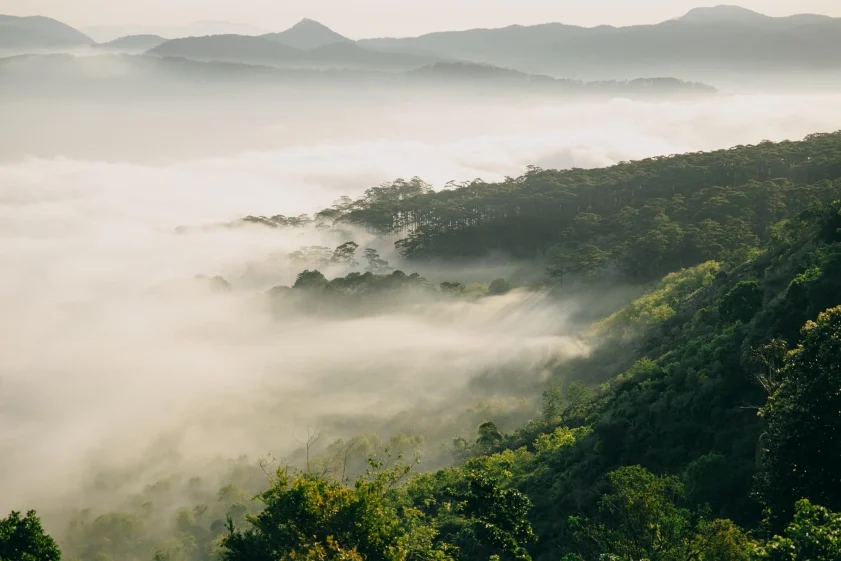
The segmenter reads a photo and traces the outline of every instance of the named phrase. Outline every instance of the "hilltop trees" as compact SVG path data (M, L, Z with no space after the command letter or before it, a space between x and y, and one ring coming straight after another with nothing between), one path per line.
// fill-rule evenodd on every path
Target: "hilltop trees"
M841 514L836 514L825 508L811 503L804 499L796 503L794 519L785 529L783 536L775 536L767 543L759 547L752 558L757 561L841 561Z
M471 257L501 251L521 257L546 255L550 273L557 277L580 276L592 280L608 274L646 282L672 271L713 259L736 264L771 239L775 224L818 203L827 203L841 196L841 133L811 135L801 142L764 143L713 152L654 158L598 169L544 170L533 166L522 176L491 184L478 180L434 193L418 179L374 188L355 201L347 199L329 211L331 219L400 238L394 245L407 257Z
M627 466L607 474L610 490L602 496L595 521L572 516L571 524L578 542L579 554L566 557L568 561L578 559L599 561L606 555L618 561L679 561L690 559L713 561L746 561L752 548L748 537L729 520L711 520L701 512L693 512L686 508L684 487L679 478L672 476L656 476L639 466Z
M40 520L34 511L29 511L22 518L20 513L12 511L7 518L0 520L0 561L57 561L61 560L61 554L55 541L43 531Z
M768 425L762 477L763 495L776 515L785 517L797 500L804 498L833 510L841 510L841 398L841 305L820 314L816 321L807 323L802 332L802 343L786 357L782 382L761 411Z

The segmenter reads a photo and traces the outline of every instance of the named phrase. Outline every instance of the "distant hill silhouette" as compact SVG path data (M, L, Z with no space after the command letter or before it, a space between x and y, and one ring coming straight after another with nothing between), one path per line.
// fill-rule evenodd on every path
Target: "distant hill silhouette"
M431 33L419 37L367 39L357 43L367 48L434 55L511 67L526 71L587 78L656 75L698 76L700 71L711 74L717 71L761 72L772 71L803 71L841 69L841 19L808 14L776 18L733 6L694 9L682 17L658 24L623 27L602 26L587 28L554 23L534 26L511 26L503 28Z
M160 42L165 33L122 38L102 46L106 50L140 52L143 45L155 56L188 58L195 60L267 65L284 68L413 70L438 62L472 62L514 69L522 72L591 81L635 79L640 76L671 76L688 81L711 82L734 80L754 84L761 79L779 80L778 76L841 76L841 18L809 14L773 18L738 6L723 6L697 8L676 19L652 25L579 27L559 23L432 33L417 37L352 40L313 20L305 19L283 32L257 35L250 33L203 34ZM0 48L22 51L90 45L93 40L76 30L49 18L16 18L0 16ZM208 22L197 27L233 28L237 25Z
M216 21L201 21L185 25L119 25L86 27L81 30L99 42L107 42L127 36L136 35L158 35L169 39L222 34L232 34L257 36L266 34L269 30L248 24Z
M686 22L707 23L712 22L767 23L771 21L778 21L790 23L812 23L833 20L829 16L814 14L801 14L792 16L778 17L768 16L752 10L733 5L721 5L712 7L701 7L693 9L683 16L676 19Z
M250 64L263 64L281 67L342 68L356 68L402 70L415 69L443 58L420 54L386 52L364 48L318 24L309 20L304 21L286 32L258 37L238 35L218 35L170 40L151 49L148 54L167 57L182 57L200 61L220 61ZM306 50L288 45L279 39L290 41L300 45L317 45Z
M158 35L147 34L141 35L131 35L123 37L104 43L100 43L97 47L102 50L115 51L145 52L167 42L167 39Z
M21 17L0 15L0 49L13 49L17 50L30 49L44 49L67 48L87 46L95 43L92 39L81 32L65 24L53 19L41 16Z
M589 82L565 79L559 79L544 75L529 74L510 69L483 64L459 62L443 62L434 64L409 72L413 76L454 82L458 81L479 84L486 83L531 86L546 91L621 93L631 94L648 92L654 94L681 93L711 94L716 92L716 88L703 84L683 81L672 78L641 78L630 80L595 81Z
M163 43L151 49L149 53L153 55L183 57L198 60L207 60L262 63L281 62L287 62L295 60L300 54L299 50L262 37L239 35L211 35L211 36L174 39Z
M282 32L263 35L264 38L273 40L294 48L304 50L308 50L336 43L351 43L351 40L335 32L329 28L311 19L304 19L294 26Z

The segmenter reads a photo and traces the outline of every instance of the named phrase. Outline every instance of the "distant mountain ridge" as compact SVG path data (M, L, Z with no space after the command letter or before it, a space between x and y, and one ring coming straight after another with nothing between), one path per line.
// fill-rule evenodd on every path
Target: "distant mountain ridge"
M213 21L201 21L183 25L121 25L85 27L81 30L101 43L109 42L126 36L143 35L156 35L170 39L194 36L202 36L220 34L234 34L258 36L268 33L270 30L253 25L240 23Z
M148 54L166 57L181 57L202 61L219 61L252 64L264 64L282 67L336 68L340 67L403 70L416 68L442 59L422 54L385 52L367 49L350 40L319 30L316 34L305 36L298 31L287 35L279 34L256 37L237 35L220 35L170 40L151 49ZM301 45L313 45L306 50L288 45L282 40ZM337 37L345 40L333 41Z
M797 14L789 16L782 16L776 17L767 15L735 5L720 5L712 7L699 7L691 10L683 16L675 19L686 22L735 22L750 23L774 21L802 22L818 22L836 19L829 16L816 14Z
M309 50L328 45L338 43L352 43L353 41L337 33L331 29L316 21L305 18L294 26L282 32L263 35L262 37L275 41L300 50Z
M841 18L807 14L784 17L772 17L734 6L719 6L711 8L697 8L678 18L657 24L622 27L602 26L588 28L557 23L432 33L416 37L367 39L358 41L360 45L374 49L427 54L515 68L519 70L585 79L624 78L642 75L678 75L695 79L700 71L711 73L717 70L740 71L793 70L799 71L841 69Z
M168 41L169 40L158 35L150 34L143 34L141 35L131 35L118 38L108 42L98 44L97 48L101 50L112 51L129 51L144 52L154 48Z
M165 34L127 36L98 47L104 50L142 52L145 47L152 55L295 68L356 68L403 71L415 69L438 62L470 62L515 69L521 72L590 81L635 79L640 76L672 76L689 81L711 82L723 75L752 78L765 74L808 73L841 74L841 18L810 14L774 18L739 6L720 6L693 9L680 17L657 24L622 27L602 26L588 28L557 23L530 26L514 25L502 28L436 32L416 37L366 39L354 41L313 20L305 19L283 32L259 34L231 33L184 37L161 42ZM91 38L50 18L7 18L0 20L0 48L25 50L94 45Z
M91 38L70 26L51 18L40 16L31 16L23 17L0 15L0 49L21 49L28 48L33 49L66 48L89 46L96 42Z

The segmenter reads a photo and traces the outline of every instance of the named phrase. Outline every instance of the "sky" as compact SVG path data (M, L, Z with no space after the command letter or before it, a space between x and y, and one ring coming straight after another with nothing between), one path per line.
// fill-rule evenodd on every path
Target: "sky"
M131 24L159 25L182 25L197 21L223 21L252 24L273 31L283 30L305 17L317 20L352 38L412 35L433 31L479 27L499 27L512 24L532 24L554 21L587 26L603 24L628 25L657 22L679 16L694 7L717 4L694 0L352 0L208 0L0 0L0 13L10 15L45 15L78 27ZM739 5L776 16L810 12L841 17L841 0L740 0Z

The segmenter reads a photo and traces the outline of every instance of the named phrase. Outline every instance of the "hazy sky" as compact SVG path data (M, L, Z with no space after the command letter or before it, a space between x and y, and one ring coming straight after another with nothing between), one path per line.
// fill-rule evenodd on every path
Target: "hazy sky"
M249 23L271 30L280 30L305 17L316 19L351 37L417 34L436 30L502 26L514 23L527 24L554 21L590 26L601 24L624 25L655 22L678 16L694 7L706 4L701 0L352 0L22 0L0 0L0 13L15 15L47 15L78 27L123 24L180 25L196 21L216 20ZM805 12L820 13L841 17L841 0L740 0L740 5L771 15L786 15Z

